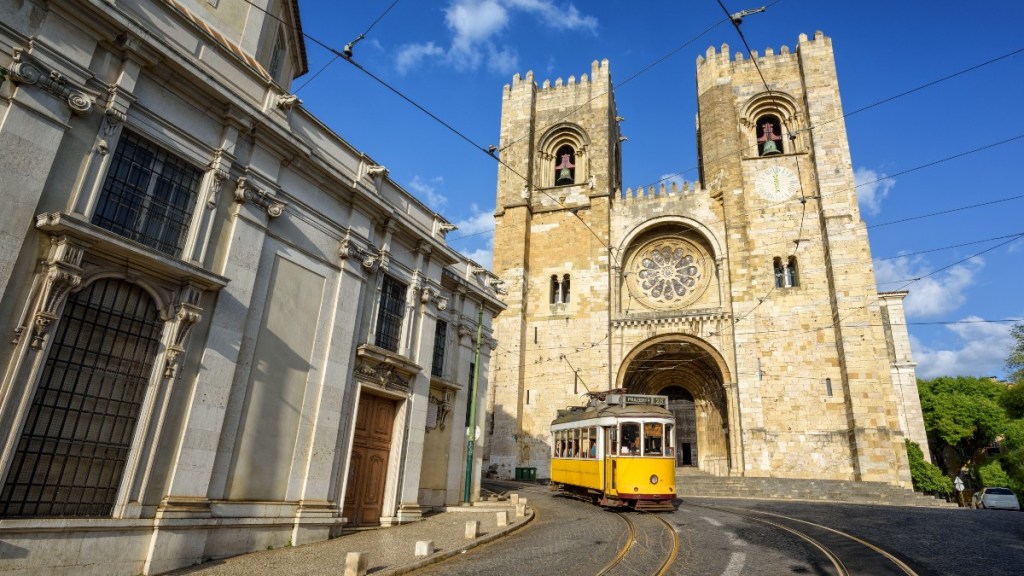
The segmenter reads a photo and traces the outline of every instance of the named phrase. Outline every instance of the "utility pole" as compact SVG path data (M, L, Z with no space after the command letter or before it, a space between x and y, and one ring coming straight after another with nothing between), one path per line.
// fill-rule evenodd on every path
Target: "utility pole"
M479 371L482 334L483 303L481 302L478 314L478 328L475 347L472 382L469 399L470 405L469 426L466 431L467 437L467 454L464 496L465 504L470 504L473 463L473 457L475 442L475 436L477 428L476 419L476 405Z

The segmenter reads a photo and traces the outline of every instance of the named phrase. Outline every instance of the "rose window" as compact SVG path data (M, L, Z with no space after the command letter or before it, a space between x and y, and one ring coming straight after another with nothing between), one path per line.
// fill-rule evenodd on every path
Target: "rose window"
M678 239L664 240L649 243L637 252L632 260L632 274L628 283L633 294L650 305L657 307L674 307L686 304L695 299L704 289L707 283L703 277L705 257L701 251L691 243Z

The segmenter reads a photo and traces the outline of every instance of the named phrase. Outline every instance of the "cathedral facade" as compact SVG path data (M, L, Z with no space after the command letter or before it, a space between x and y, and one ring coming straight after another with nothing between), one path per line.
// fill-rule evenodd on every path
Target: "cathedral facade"
M927 446L902 303L906 293L877 291L867 232L860 216L831 43L820 31L812 39L802 34L794 51L786 47L747 59L713 47L697 60L699 182L623 189L621 185L621 134L608 61L594 62L589 75L538 85L531 74L515 77L502 93L501 154L497 191L494 273L507 282L506 309L496 321L495 334L500 344L491 365L488 466L500 477L509 477L520 467L536 468L538 477L548 476L549 426L559 408L581 404L585 392L613 389L668 396L676 419L676 463L717 475L875 481L910 486L905 438Z

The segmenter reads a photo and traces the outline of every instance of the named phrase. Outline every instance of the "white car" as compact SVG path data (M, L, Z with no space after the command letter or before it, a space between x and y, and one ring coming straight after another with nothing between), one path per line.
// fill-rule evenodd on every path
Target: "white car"
M974 494L973 499L974 507L978 509L993 509L1020 510L1020 504L1017 497L1009 488L1001 487L987 487Z

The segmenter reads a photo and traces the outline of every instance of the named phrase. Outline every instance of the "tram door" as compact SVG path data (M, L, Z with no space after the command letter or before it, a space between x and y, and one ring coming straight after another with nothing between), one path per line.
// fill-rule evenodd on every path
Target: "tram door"
M698 463L696 420L695 404L691 394L686 390L680 387L673 386L667 390L660 392L669 396L668 408L672 412L676 422L675 431L676 439L676 466L694 466Z

